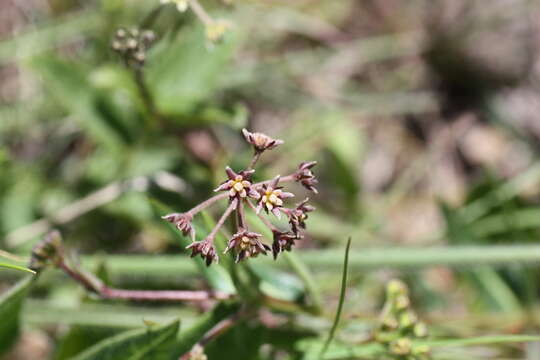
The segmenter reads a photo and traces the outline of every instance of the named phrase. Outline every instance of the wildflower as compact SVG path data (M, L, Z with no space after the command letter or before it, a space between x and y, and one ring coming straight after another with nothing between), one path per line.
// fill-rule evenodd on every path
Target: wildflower
M230 167L226 167L226 172L229 179L224 182L214 190L215 192L220 191L229 191L229 197L231 201L235 198L245 198L248 196L257 199L260 197L259 193L254 189L253 189L249 180L254 171L254 170L247 171L243 171L239 173L234 172Z
M233 235L231 239L230 239L224 252L225 253L232 249L236 249L237 255L235 261L237 263L245 258L250 257L257 257L261 253L266 255L267 251L270 251L270 247L268 245L264 244L258 240L263 235L243 229L240 229L240 231Z
M295 241L301 238L299 235L291 232L283 232L275 230L273 232L273 237L272 250L274 259L276 259L279 253L285 251L291 251L293 245L294 245Z
M181 12L185 12L188 9L189 5L189 0L160 0L160 3L163 4L174 3L179 11Z
M231 27L231 23L225 20L218 19L212 21L206 25L206 39L212 43L217 43L223 40L225 34Z
M150 30L131 29L119 28L116 32L111 44L112 49L121 55L126 64L133 67L139 67L143 65L146 59L146 53L156 39L156 36L154 32Z
M276 217L280 218L280 210L282 207L284 199L294 197L294 193L286 192L281 191L282 187L277 187L281 176L277 175L269 184L264 184L262 187L260 200L257 209L258 214L262 208L267 212L272 212Z
M405 337L401 338L398 338L398 339L391 342L390 345L389 349L392 354L397 355L404 356L410 354L410 353L412 349L412 344L410 339Z
M315 160L310 162L302 162L299 166L297 171L294 175L296 181L301 183L305 188L315 193L318 193L317 189L314 187L318 182L311 170L317 163Z
M289 218L289 223L294 234L298 234L300 231L300 229L305 229L306 227L305 221L306 221L308 217L308 213L314 211L315 207L307 204L310 198L305 198L302 202L298 203L294 209L283 209L283 212L285 212Z
M162 217L162 219L172 223L182 232L184 236L191 235L193 241L195 237L195 230L192 225L192 215L188 213L172 213Z
M284 140L274 139L262 133L255 132L253 133L244 128L242 132L247 142L251 144L256 152L261 152L272 149L284 143Z
M200 254L202 258L206 260L206 265L209 266L213 261L218 262L219 260L215 247L210 239L206 239L201 241L194 242L185 248L192 250L191 257L193 257Z

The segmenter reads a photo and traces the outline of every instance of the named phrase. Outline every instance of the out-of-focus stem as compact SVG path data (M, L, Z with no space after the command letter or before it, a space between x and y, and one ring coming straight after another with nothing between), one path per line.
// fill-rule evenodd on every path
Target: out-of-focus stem
M260 157L262 153L261 151L255 151L255 152L247 169L248 170L249 170L253 169L260 158Z
M156 121L161 123L162 119L158 111L156 106L152 95L145 82L144 77L144 73L142 68L134 68L133 72L137 88L144 104L148 111L151 117L153 117Z
M224 224L226 220L232 212L236 209L242 205L239 203L238 199L234 199L225 211L207 238L211 241L213 242L217 233Z
M189 360L191 357L193 349L199 346L203 347L213 340L222 335L231 328L239 322L246 313L242 311L238 311L238 312L219 322L206 333L195 345L192 350L182 355L178 360Z
M199 0L190 0L189 3L191 8L195 14L203 23L203 24L207 26L212 24L214 21L212 18L206 11L198 1Z
M83 285L89 291L93 292L106 299L123 299L137 301L147 300L154 301L204 301L213 299L222 300L232 298L231 294L218 291L195 291L173 290L132 290L112 288L105 285L98 279L85 272L79 271L74 269L70 266L62 259L55 264L73 279Z
M155 8L150 12L148 14L143 20L140 25L140 29L149 29L154 23L164 7L160 5Z

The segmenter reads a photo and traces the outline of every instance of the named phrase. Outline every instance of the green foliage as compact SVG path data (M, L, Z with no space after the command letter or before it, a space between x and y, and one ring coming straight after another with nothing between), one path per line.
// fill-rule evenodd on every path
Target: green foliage
M170 359L166 350L171 344L175 338L179 327L179 320L172 323L157 327L151 326L138 330L131 331L116 335L100 342L74 357L73 360L124 360L161 359Z
M528 41L521 52L522 40L535 37L521 15L538 13L538 2L515 0L510 11L496 0L493 7L470 5L455 18L443 2L428 6L420 2L396 2L391 9L359 1L255 2L198 0L204 11L177 11L175 4L161 5L159 1L104 0L95 2L57 0L21 7L0 1L0 13L9 15L8 25L0 28L0 247L25 259L40 236L55 226L66 235L66 254L80 252L81 267L94 270L107 285L129 289L223 291L235 295L234 302L201 302L140 303L98 298L57 270L48 270L9 287L28 268L10 259L0 262L0 289L6 289L0 300L0 351L4 352L16 341L21 323L36 332L47 331L51 359L178 359L223 321L236 320L203 348L209 359L275 360L282 359L344 359L386 359L392 339L371 341L379 328L374 314L381 303L388 274L406 277L417 316L430 320L430 339L416 339L407 327L380 333L410 337L413 351L431 348L432 359L531 358L537 354L516 343L539 341L536 336L518 335L537 332L540 266L539 139L532 82L534 71L519 67L520 59L535 60ZM273 261L269 255L235 266L227 256L208 268L200 258L188 258L184 248L192 241L159 217L191 208L224 179L223 168L228 164L237 170L251 154L238 131L243 127L285 140L278 150L261 159L254 181L295 168L301 161L316 160L319 195L308 193L295 184L296 202L308 195L318 210L310 214L307 233L294 250ZM118 27L148 29L157 35L140 68L126 65L110 45ZM203 14L231 23L221 41L211 42L204 35L210 24ZM199 241L215 226L214 212L208 211L194 222ZM248 217L249 226L271 242L272 235L254 214ZM231 233L227 223L216 237L220 256ZM508 79L505 69L522 73L519 81L505 81L501 91L497 79ZM285 227L287 218L270 220L279 228ZM347 237L356 240L347 246L344 272L343 251ZM169 325L140 328L143 321ZM328 316L337 302L338 308L334 321ZM497 46L487 47L496 33ZM240 308L248 314L236 319Z
M2 319L0 330L0 352L4 352L14 343L18 336L20 327L19 323L20 315L24 300L33 281L32 277L26 277L6 292L0 297L0 319Z
M226 70L238 40L236 34L229 34L224 42L214 45L210 51L205 45L200 28L192 28L181 32L157 45L150 55L146 75L150 88L155 96L157 108L164 114L178 119L180 123L195 125L189 122L198 119L205 120L205 113L193 114L197 106L203 101L207 100L219 87L221 77Z

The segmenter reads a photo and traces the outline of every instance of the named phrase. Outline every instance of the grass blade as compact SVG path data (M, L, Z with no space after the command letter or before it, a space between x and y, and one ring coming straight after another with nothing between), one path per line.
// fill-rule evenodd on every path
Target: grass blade
M5 263L0 263L0 268L4 268L16 270L27 272L34 274L36 272L28 268L21 266Z
M347 278L348 267L350 244L351 246L351 238L349 238L346 247L342 273L342 279L340 292L340 296L335 318L327 339L319 355L319 359L321 359L328 348L333 339L340 320L346 292Z

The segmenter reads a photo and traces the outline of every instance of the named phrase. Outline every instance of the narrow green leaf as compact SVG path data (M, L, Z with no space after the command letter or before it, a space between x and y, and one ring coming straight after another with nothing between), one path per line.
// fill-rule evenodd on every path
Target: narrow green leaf
M333 343L329 345L324 355L324 360L351 359L368 359L370 360L377 359L386 352L385 351L384 345L373 342L364 344L358 345L350 345ZM303 360L316 360L320 359L321 351L325 346L319 340L311 339L308 339L297 342L296 349L304 353Z
M349 237L346 247L344 260L342 272L342 279L340 292L340 296L335 318L327 339L320 353L319 358L322 359L323 355L327 350L335 335L341 316L343 305L344 303L347 284L347 278L348 268L349 254L351 242L351 238Z
M489 336L485 336L460 339L447 339L435 340L415 341L414 346L426 345L433 348L458 347L480 345L499 344L533 342L540 341L540 336L536 335L493 335Z
M25 297L32 282L32 277L28 277L18 282L14 287L13 287L2 295L0 298L0 317L1 321L0 332L0 353L5 351L11 346L18 336L19 328L20 311Z
M498 246L451 246L417 247L365 248L360 251L351 250L349 265L351 270L377 269L384 268L424 268L434 266L445 266L458 267L462 271L465 267L472 268L483 265L504 266L512 266L516 264L533 265L540 263L540 245L520 245ZM112 277L143 274L147 276L167 276L171 273L197 274L197 268L191 258L174 255L109 255L106 260ZM305 250L297 254L298 258L309 267L319 271L331 271L341 268L340 252L334 249L325 249L321 250ZM265 265L272 264L281 268L287 268L287 263L279 261L274 262L270 257L256 258L257 262ZM93 256L82 256L83 266L92 266L98 258Z
M2 268L6 268L16 270L28 272L34 274L35 274L35 271L31 270L31 269L21 266L5 263L0 263L0 267Z
M460 209L459 212L462 217L467 223L471 223L488 213L490 209L519 194L526 187L536 183L540 180L540 163L535 163L528 169L517 176L512 178L502 185L485 196L475 201Z
M540 341L540 336L522 335L495 335L493 336L488 336L460 339L424 340L413 342L413 347L423 346L427 346L436 350L453 347L462 347L480 345L489 345L517 343ZM382 344L374 342L370 342L361 345L331 344L325 354L324 360L353 359L363 359L368 360L378 359L387 352L385 348ZM319 341L311 339L297 342L297 349L305 353L304 360L312 360L319 359L317 353L323 346Z
M283 256L291 269L295 272L301 280L305 288L305 290L311 302L311 305L309 310L315 313L321 313L322 305L322 299L316 283L309 269L303 261L293 252L284 252ZM246 214L248 221L256 227L257 231L263 234L266 238L271 239L272 235L269 229L258 219L256 215L250 212ZM280 262L273 261L274 264L279 264ZM263 261L266 259L261 259L257 261Z
M179 321L175 321L171 323L160 327L139 329L122 333L102 341L75 357L71 360L134 360L151 359L155 360L162 359L169 359L166 351L174 340L178 331L179 325Z

